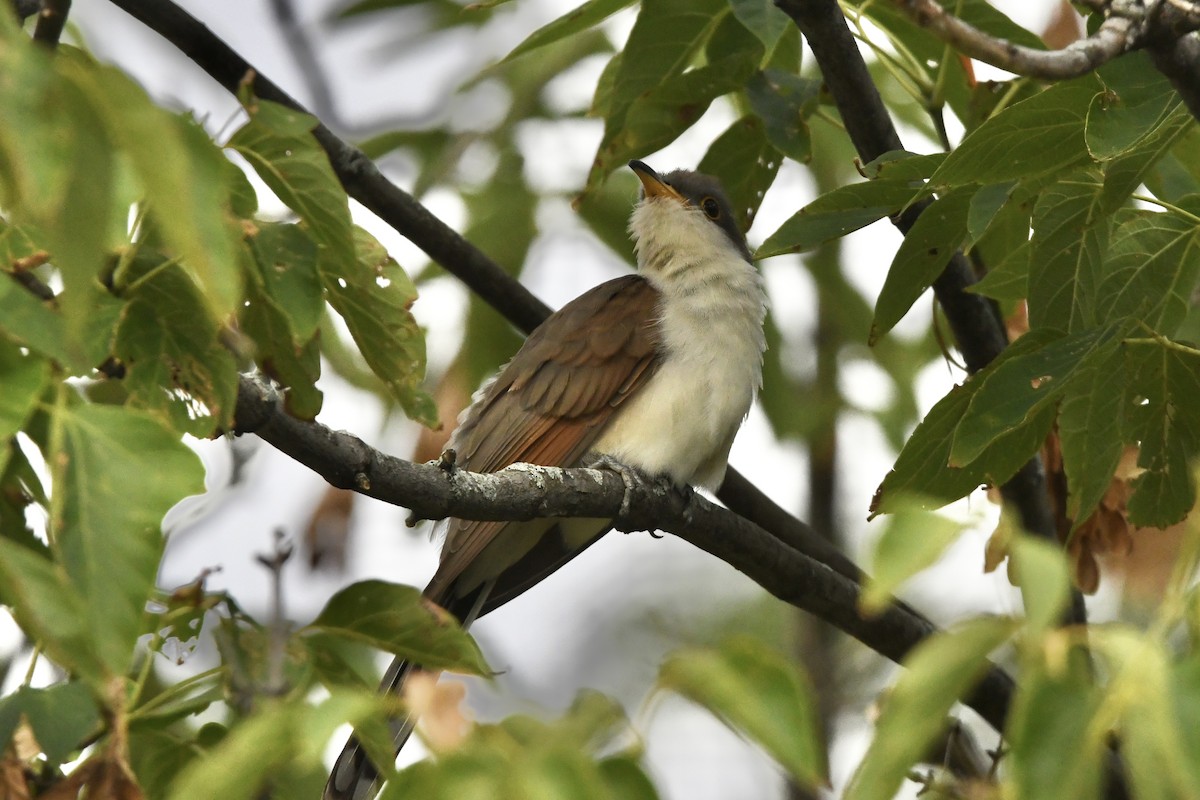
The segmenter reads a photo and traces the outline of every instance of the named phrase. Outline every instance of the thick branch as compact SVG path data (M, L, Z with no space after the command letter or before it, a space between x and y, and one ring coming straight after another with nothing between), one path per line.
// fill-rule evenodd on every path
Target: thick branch
M546 516L612 518L619 530L660 530L674 534L736 568L778 598L825 620L896 662L936 629L929 621L901 603L876 616L868 619L858 613L859 583L815 559L792 548L743 517L693 494L685 504L666 484L633 478L628 486L616 471L517 465L490 475L447 469L437 464L415 464L380 453L349 433L333 431L317 422L303 422L285 414L278 394L261 382L244 377L239 386L235 428L240 432L252 432L336 485L412 510L418 517L436 519L452 515L467 519L520 520ZM992 668L967 703L999 731L1003 729L1013 689L1012 679L999 668ZM627 490L630 511L620 513Z
M976 28L947 12L945 8L934 0L892 0L918 24L966 56L1016 74L1046 80L1061 80L1081 76L1136 47L1135 26L1131 20L1114 16L1105 20L1094 34L1071 44L1064 49L1051 51L1034 49L996 38Z

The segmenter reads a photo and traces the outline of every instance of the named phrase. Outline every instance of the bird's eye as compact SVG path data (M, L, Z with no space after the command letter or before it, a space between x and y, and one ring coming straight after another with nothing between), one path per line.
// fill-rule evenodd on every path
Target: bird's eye
M720 207L718 203L712 196L703 198L701 202L701 206L703 210L709 218L715 220L720 217Z

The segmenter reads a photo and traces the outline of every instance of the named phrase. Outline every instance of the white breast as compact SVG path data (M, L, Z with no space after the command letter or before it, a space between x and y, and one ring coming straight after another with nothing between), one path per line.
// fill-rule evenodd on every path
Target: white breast
M663 293L660 326L665 354L657 373L615 415L593 449L653 475L669 475L674 481L715 489L724 477L730 445L761 384L765 305L760 277L721 231L695 210L682 209L678 204L642 203L631 222L643 274ZM688 215L692 230L681 230L680 214Z

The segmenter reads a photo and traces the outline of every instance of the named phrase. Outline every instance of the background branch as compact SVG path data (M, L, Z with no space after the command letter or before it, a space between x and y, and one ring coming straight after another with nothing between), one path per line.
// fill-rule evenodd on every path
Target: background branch
M547 516L613 518L618 529L628 531L659 530L671 533L738 569L779 599L822 618L897 663L935 629L931 621L899 602L875 617L865 617L858 612L859 583L852 578L787 545L756 524L695 494L684 504L677 493L663 483L635 478L627 487L616 471L516 465L495 473L472 473L435 464L416 464L381 453L349 433L334 431L316 422L304 422L287 415L277 393L259 380L242 378L236 407L236 431L253 433L338 486L408 509L420 518L439 519L451 515L466 519L519 520ZM997 730L1003 730L1013 690L1013 681L1002 669L992 667L966 702ZM628 489L629 513L620 513Z

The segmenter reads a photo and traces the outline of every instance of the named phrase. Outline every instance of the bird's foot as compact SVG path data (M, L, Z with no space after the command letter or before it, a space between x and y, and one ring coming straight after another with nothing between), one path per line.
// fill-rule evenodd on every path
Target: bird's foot
M681 512L685 523L690 525L692 521L692 501L695 495L695 489L689 484L679 484L667 478L662 479L667 483L668 491L675 497L681 508Z
M615 472L621 477L624 489L619 514L621 518L628 517L631 509L633 488L645 479L639 471L607 454L599 454L587 464L588 468L603 469Z
M674 499L686 522L691 523L691 502L695 492L690 485L677 483L666 475L650 476L638 469L622 462L609 455L597 454L587 462L588 468L605 469L615 472L622 478L624 489L618 520L628 520L631 509L634 489L640 485L657 484L661 491ZM655 538L662 538L661 534L651 530L650 535ZM619 524L617 529L624 529Z

